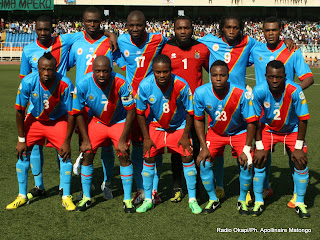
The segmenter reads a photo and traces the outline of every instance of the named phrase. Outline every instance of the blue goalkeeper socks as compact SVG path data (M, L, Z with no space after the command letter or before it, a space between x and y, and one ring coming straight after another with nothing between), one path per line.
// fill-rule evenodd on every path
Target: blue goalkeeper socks
M132 186L133 174L133 165L131 164L128 166L120 166L120 172L122 183L123 188L124 192L124 199L122 200L126 200L131 199Z
M216 201L218 200L215 192L214 181L214 174L211 167L211 162L207 161L205 162L205 166L204 168L202 161L200 164L200 174L202 181L203 184L209 196L209 200L213 200Z
M92 183L93 169L93 164L87 166L81 165L81 178L83 194L86 197L91 198L91 187Z
M16 169L18 182L19 186L19 194L24 196L25 197L27 196L27 192L28 176L28 171L30 167L30 156L31 152L29 151L22 155L22 159L19 159L16 165Z

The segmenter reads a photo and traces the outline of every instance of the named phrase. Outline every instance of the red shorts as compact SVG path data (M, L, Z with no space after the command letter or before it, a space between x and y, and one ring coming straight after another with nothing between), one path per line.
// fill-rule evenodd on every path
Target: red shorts
M125 125L125 122L121 123L118 123L111 125L108 126L99 122L96 118L92 118L92 119L88 125L88 134L91 144L93 152L95 153L99 147L105 146L109 146L110 145L110 141L111 139L116 149L117 149L117 147ZM129 139L127 139L128 141L128 145L129 143Z
M219 157L223 157L224 153L224 147L220 149L219 148L219 152L216 152L218 153L214 156ZM208 115L208 122L207 120L208 126L208 131L210 128L210 123L212 120L209 114ZM237 154L233 152L232 154Z
M264 147L265 150L273 150L275 145L279 142L281 142L293 152L295 149L295 144L297 139L298 133L296 132L284 134L274 133L268 132L264 130L262 132L262 140ZM305 143L304 142L303 150L306 154L307 152L307 147Z
M206 138L206 140L207 146L210 152L213 159L224 151L225 144L226 145L230 145L232 148L232 156L237 157L239 157L242 152L245 145L247 134L246 132L241 134L230 136L223 136L216 133L210 128L207 133Z
M180 139L183 135L184 129L177 130L173 131L162 131L156 130L155 126L152 122L149 126L149 134L152 141L153 141L157 148L156 150L153 146L150 151L150 156L148 152L147 152L144 157L153 157L159 154L163 154L164 152L164 147L168 147L168 153L178 153L182 156L187 156L191 155L186 149L184 155L183 147L180 145L178 148L177 144ZM189 139L190 143L191 143L190 137Z
M44 121L38 121L32 114L28 114L25 120L24 125L24 129L26 136L26 142L27 146L32 146L36 144L44 146L45 142L45 139L47 139L47 146L56 148L58 150L60 149L65 139L67 132L67 116L65 115L56 120Z

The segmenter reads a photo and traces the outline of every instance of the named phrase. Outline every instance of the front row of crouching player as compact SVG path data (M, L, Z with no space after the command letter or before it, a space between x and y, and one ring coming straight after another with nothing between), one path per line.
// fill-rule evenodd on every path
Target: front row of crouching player
M98 148L113 141L120 163L120 171L124 192L123 204L125 213L146 212L153 208L152 191L155 172L155 156L164 153L164 148L181 155L189 197L189 206L193 214L211 213L221 206L215 193L213 172L211 166L212 159L223 152L225 145L231 145L234 156L238 158L240 169L240 195L236 206L240 214L258 216L264 211L263 186L265 175L265 164L267 156L277 142L283 142L291 155L295 194L291 202L298 215L303 218L310 217L303 200L308 182L308 174L305 139L307 124L309 115L305 97L300 87L291 80L286 78L284 66L280 61L269 61L266 70L266 81L256 86L251 94L237 85L228 82L228 64L219 60L212 64L210 71L211 82L196 89L194 96L185 80L171 73L171 59L164 55L157 55L153 62L153 74L142 81L134 98L131 86L122 75L112 72L108 57L100 56L93 61L93 72L87 74L74 90L71 81L67 78L56 73L55 60L50 53L46 53L38 62L39 73L33 73L23 79L18 91L16 103L18 136L17 153L19 159L16 165L19 185L19 194L15 201L8 205L6 209L14 209L27 203L27 178L29 166L30 151L34 144L44 144L47 138L47 146L55 147L58 151L61 162L60 175L63 186L62 205L69 211L76 210L83 211L90 207L92 201L90 192L92 181L94 156ZM136 113L144 138L143 152L144 156L142 176L146 200L136 210L131 199L131 193L133 177L133 169L129 156L129 134ZM70 140L76 122L84 139L79 150L84 153L81 168L81 176L83 197L76 208L70 194L70 186L72 165L70 159ZM209 196L209 201L203 210L199 206L196 197L196 173L195 162L200 166L202 182ZM192 159L192 147L189 133L193 123L201 144L201 150L197 159ZM253 178L255 201L253 209L249 209L245 200ZM91 116L87 124L82 116L85 106L90 107ZM210 116L209 129L205 134L205 111ZM32 107L31 113L25 118L25 110L30 100ZM255 137L255 150L251 147Z

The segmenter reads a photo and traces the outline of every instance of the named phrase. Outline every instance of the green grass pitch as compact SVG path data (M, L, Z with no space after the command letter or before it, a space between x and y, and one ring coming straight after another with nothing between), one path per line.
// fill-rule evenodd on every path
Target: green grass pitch
M294 210L286 207L286 203L290 200L293 188L292 178L288 166L288 157L284 154L283 145L277 144L276 151L272 156L271 177L271 185L274 190L274 196L266 202L266 210L260 217L242 216L236 211L236 204L239 193L238 171L236 162L230 155L230 148L226 148L225 155L225 182L226 197L222 202L222 207L210 215L193 215L188 207L188 200L186 196L181 203L175 204L170 202L172 184L169 155L164 155L163 171L159 185L159 193L164 202L145 214L125 214L122 207L122 191L121 180L119 176L119 164L117 160L112 181L114 199L104 202L100 189L100 185L102 181L102 169L98 151L94 164L95 168L93 182L95 189L93 193L94 205L85 212L67 212L61 205L61 199L58 195L59 174L55 151L47 147L44 151L45 162L43 172L47 196L39 199L32 200L30 204L13 211L5 211L5 206L16 198L18 191L18 185L15 170L16 159L15 152L15 147L17 140L17 132L15 124L15 111L14 106L19 80L19 65L0 65L0 100L1 104L0 113L0 134L1 168L0 181L1 185L0 204L0 219L1 239L132 239L234 239L274 238L279 239L319 239L320 213L320 199L318 195L320 191L320 167L318 163L320 155L319 143L320 139L319 121L320 117L320 102L319 98L320 86L320 68L313 68L315 81L314 85L305 91L311 116L308 126L307 137L310 180L305 201L311 214L311 218L307 220L299 219ZM80 176L73 176L72 181L72 193L75 200L81 189ZM288 233L260 233L261 228L267 229L274 228L280 228L287 229ZM254 85L254 72L252 67L247 69L247 81L248 85ZM74 135L72 145L72 157L73 163L77 156L77 136ZM312 233L289 233L289 228L311 229ZM200 204L203 208L207 200L206 192L202 187ZM234 233L238 229L256 228L258 232L245 233ZM28 189L32 189L34 182L33 177L30 170ZM232 233L219 233L216 228L229 228ZM74 81L75 73L74 69L67 74ZM208 79L207 73L204 79Z

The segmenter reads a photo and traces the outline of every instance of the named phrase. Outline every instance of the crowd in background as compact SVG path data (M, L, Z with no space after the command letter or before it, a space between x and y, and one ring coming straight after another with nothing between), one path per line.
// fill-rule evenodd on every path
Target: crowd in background
M293 39L295 43L300 44L302 43L307 44L318 44L320 37L320 21L290 20L282 19L283 25L283 32L282 37ZM18 20L6 21L1 18L1 29L9 32L30 33L35 30L35 20L30 20L16 21ZM55 34L73 33L84 30L83 24L80 19L78 20L70 20L75 18L70 17L69 19L56 19L54 22L54 30ZM194 21L194 34L195 38L200 38L209 33L216 34L219 26L218 19L201 19L199 18ZM146 28L148 32L160 33L168 38L172 37L174 32L173 27L173 20L148 19ZM262 30L262 20L252 19L244 19L244 33L260 41L265 42ZM125 25L125 19L112 20L108 19L101 23L102 28L120 35L126 32Z

